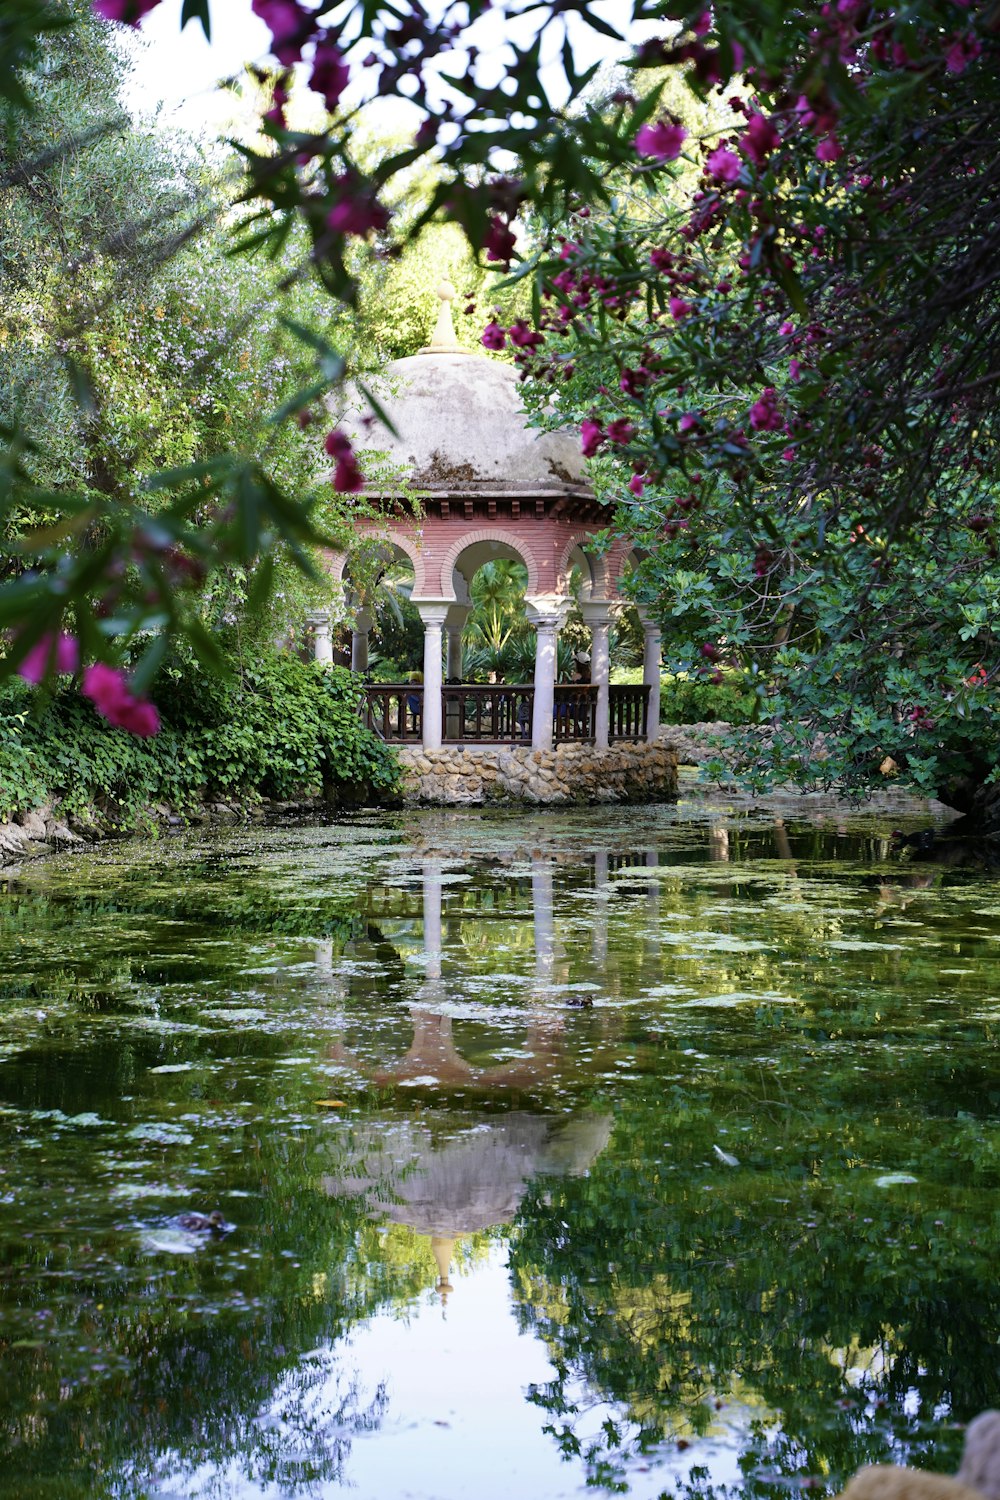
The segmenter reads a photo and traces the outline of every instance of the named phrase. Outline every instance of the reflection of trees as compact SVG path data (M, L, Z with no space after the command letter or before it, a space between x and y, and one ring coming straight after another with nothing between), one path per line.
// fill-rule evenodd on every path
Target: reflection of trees
M747 1494L771 1494L766 1473L829 1475L832 1488L861 1463L895 1459L946 1467L951 1444L941 1419L951 1413L963 1420L996 1401L996 1354L1000 1297L994 1274L1000 1226L982 1217L979 1195L964 1186L976 1176L977 1145L954 1132L923 1165L930 1180L920 1200L935 1206L907 1212L906 1202L875 1186L873 1171L851 1175L845 1161L876 1161L907 1150L908 1119L879 1114L881 1080L865 1085L817 1060L798 1074L812 1104L791 1129L787 1117L747 1107L760 1082L736 1064L708 1098L663 1100L650 1093L625 1116L587 1178L562 1183L525 1201L513 1243L512 1277L524 1324L543 1336L559 1374L532 1397L550 1416L553 1433L567 1452L579 1451L578 1427L586 1405L601 1396L615 1404L621 1417L589 1456L593 1467L615 1459L625 1446L718 1431L731 1402L756 1415L741 1457ZM739 1170L712 1161L721 1126L738 1142ZM980 1160L979 1178L985 1188L997 1168Z
M941 954L968 943L968 898L957 883L929 941L881 943L879 924L902 914L916 927L932 891L844 884L820 838L789 826L704 828L677 850L602 846L593 826L575 848L571 824L539 816L529 846L499 835L490 862L477 863L460 820L397 863L395 877L355 898L331 882L207 861L164 873L147 860L113 892L51 902L20 893L0 911L4 953L36 944L25 968L0 977L0 992L23 998L3 1079L6 1106L104 1113L121 1127L50 1143L41 1121L13 1140L0 1185L18 1190L0 1231L4 1396L0 1429L0 1493L103 1496L186 1479L200 1463L233 1466L285 1488L339 1478L352 1433L379 1421L382 1393L358 1389L331 1346L380 1307L405 1304L446 1272L456 1232L473 1246L514 1213L513 1280L522 1318L546 1339L558 1377L535 1396L570 1449L582 1405L608 1399L617 1412L594 1466L632 1439L713 1430L716 1395L757 1421L744 1447L748 1492L763 1487L754 1470L843 1474L865 1459L887 1457L880 1422L899 1435L897 1456L946 1462L948 1437L922 1417L996 1404L996 1228L982 1204L1000 1184L996 1146L979 1121L997 1084L988 1028L961 1009L982 996L981 974L953 980L943 1005ZM165 1263L138 1254L142 1230L164 1213L111 1196L131 1164L152 1179L217 1196L239 1225L229 1241ZM235 998L251 993L270 1025L214 1022L195 1034L128 1030L124 1013L145 1003L197 1023L208 979ZM193 1115L191 1148L140 1150L122 1138L134 1118L162 1118ZM290 1047L356 1067L366 1087L273 1068ZM919 1169L921 1211L870 1185L877 1170ZM606 1118L566 1108L599 1092L623 1099L609 1145ZM918 1414L883 1418L864 1409L869 1396L895 1402L912 1389ZM345 1093L351 1122L316 1121L317 1098ZM182 1058L196 1066L176 1080L147 1077L152 1065ZM936 1047L913 997L941 1000ZM601 990L594 1010L568 1010L571 986ZM832 957L826 940L860 936L859 952ZM739 1157L738 1170L719 1164L715 1143ZM612 1079L619 1062L627 1067L629 1097ZM229 1188L253 1192L230 1211ZM286 1413L280 1452L273 1423ZM426 1074L436 1082L396 1092Z
M35 1255L22 1225L9 1224L0 1255L7 1269L0 1274L4 1394L0 1409L0 1495L147 1495L151 1481L184 1483L205 1463L279 1485L284 1495L341 1478L354 1435L377 1427L386 1404L382 1389L363 1390L334 1344L381 1307L410 1300L427 1284L424 1258L405 1251L386 1264L363 1204L315 1193L319 1166L331 1167L330 1141L324 1140L322 1154L274 1135L247 1139L260 1179L259 1194L239 1200L240 1223L224 1251L209 1242L194 1255L150 1259L138 1249L139 1232L103 1218L83 1245L79 1224L50 1225ZM240 1243L252 1252L248 1263L230 1251ZM224 1190L224 1172L217 1172L216 1190ZM19 1261L31 1274L9 1269Z

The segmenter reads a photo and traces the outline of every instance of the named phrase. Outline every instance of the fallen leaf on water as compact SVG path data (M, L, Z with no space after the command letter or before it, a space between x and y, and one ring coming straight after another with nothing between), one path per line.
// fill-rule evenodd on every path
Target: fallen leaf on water
M324 1108L338 1108L345 1107L345 1101L334 1099L324 1099L315 1101L317 1107Z

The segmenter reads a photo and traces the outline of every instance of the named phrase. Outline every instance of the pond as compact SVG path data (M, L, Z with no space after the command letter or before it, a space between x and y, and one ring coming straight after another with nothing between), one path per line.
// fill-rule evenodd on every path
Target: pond
M31 864L0 889L0 1496L34 1497L413 1497L417 1500L545 1500L590 1493L776 1499L801 1489L833 1494L861 1462L894 1460L953 1470L965 1420L999 1400L997 1251L1000 1244L1000 892L990 878L891 858L889 830L927 822L917 811L852 812L821 801L727 805L693 796L679 806L524 814L462 810L359 815L329 826L186 832Z

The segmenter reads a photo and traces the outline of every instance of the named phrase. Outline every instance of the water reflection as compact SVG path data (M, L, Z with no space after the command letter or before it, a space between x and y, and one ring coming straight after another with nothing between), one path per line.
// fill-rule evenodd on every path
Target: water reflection
M947 1424L999 1400L996 1363L1000 1076L1000 904L986 881L886 865L892 817L804 822L789 806L746 811L707 807L511 817L433 814L131 847L29 869L0 908L0 1496L131 1496L418 1495L551 1497L628 1484L634 1497L658 1496L668 1482L692 1500L718 1500L726 1483L755 1500L804 1484L831 1491L863 1459L949 1457ZM170 1232L187 1211L220 1209L235 1229L221 1240Z
M457 1239L511 1222L530 1182L536 1175L582 1175L609 1141L612 1115L590 1111L555 1118L518 1109L500 1115L466 1112L461 1120L429 1124L383 1117L352 1137L352 1161L345 1176L324 1176L323 1185L327 1193L359 1195L374 1218L408 1226L429 1239L438 1271L437 1287L444 1300L453 1289L449 1273ZM422 946L413 956L423 973L407 1008L413 1036L404 1054L369 1065L340 1040L327 1050L331 1060L384 1088L406 1086L489 1095L495 1111L507 1093L529 1094L575 1068L570 1033L552 998L566 963L565 948L557 939L554 908L554 857L535 853L529 857L531 901L529 935L534 964L522 1035L515 1037L514 1056L484 1062L464 1055L455 1036L455 1019L448 1009L454 980L443 968L453 952L464 948L463 897L446 924L442 858L424 857L420 870ZM607 951L607 916L594 922L592 959L600 964ZM595 885L599 896L607 895L608 853L595 856ZM325 947L317 953L317 968L331 975L331 995L339 991Z
M507 1224L514 1218L531 1181L538 1176L581 1176L609 1141L611 1115L592 1112L557 1120L513 1111L499 1118L468 1116L444 1129L415 1121L374 1120L353 1134L349 1161L341 1174L323 1176L323 1190L336 1197L347 1193L362 1198L374 1219L406 1226L429 1240L438 1272L437 1289L444 1299L452 1290L450 1270L457 1240Z

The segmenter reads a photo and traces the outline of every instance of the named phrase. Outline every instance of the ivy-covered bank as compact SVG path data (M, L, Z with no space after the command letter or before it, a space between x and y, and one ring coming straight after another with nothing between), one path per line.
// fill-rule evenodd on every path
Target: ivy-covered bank
M157 679L156 696L163 727L153 739L139 739L100 718L66 678L54 692L46 692L16 679L0 685L0 820L9 827L15 819L39 827L31 812L41 808L71 828L107 832L131 829L173 813L183 817L222 804L240 809L260 805L263 799L294 801L321 799L336 806L392 803L399 794L400 772L393 752L365 727L359 716L360 687L347 670L322 668L256 644L244 657L235 647L227 651L227 675L209 674L194 658L174 656Z

